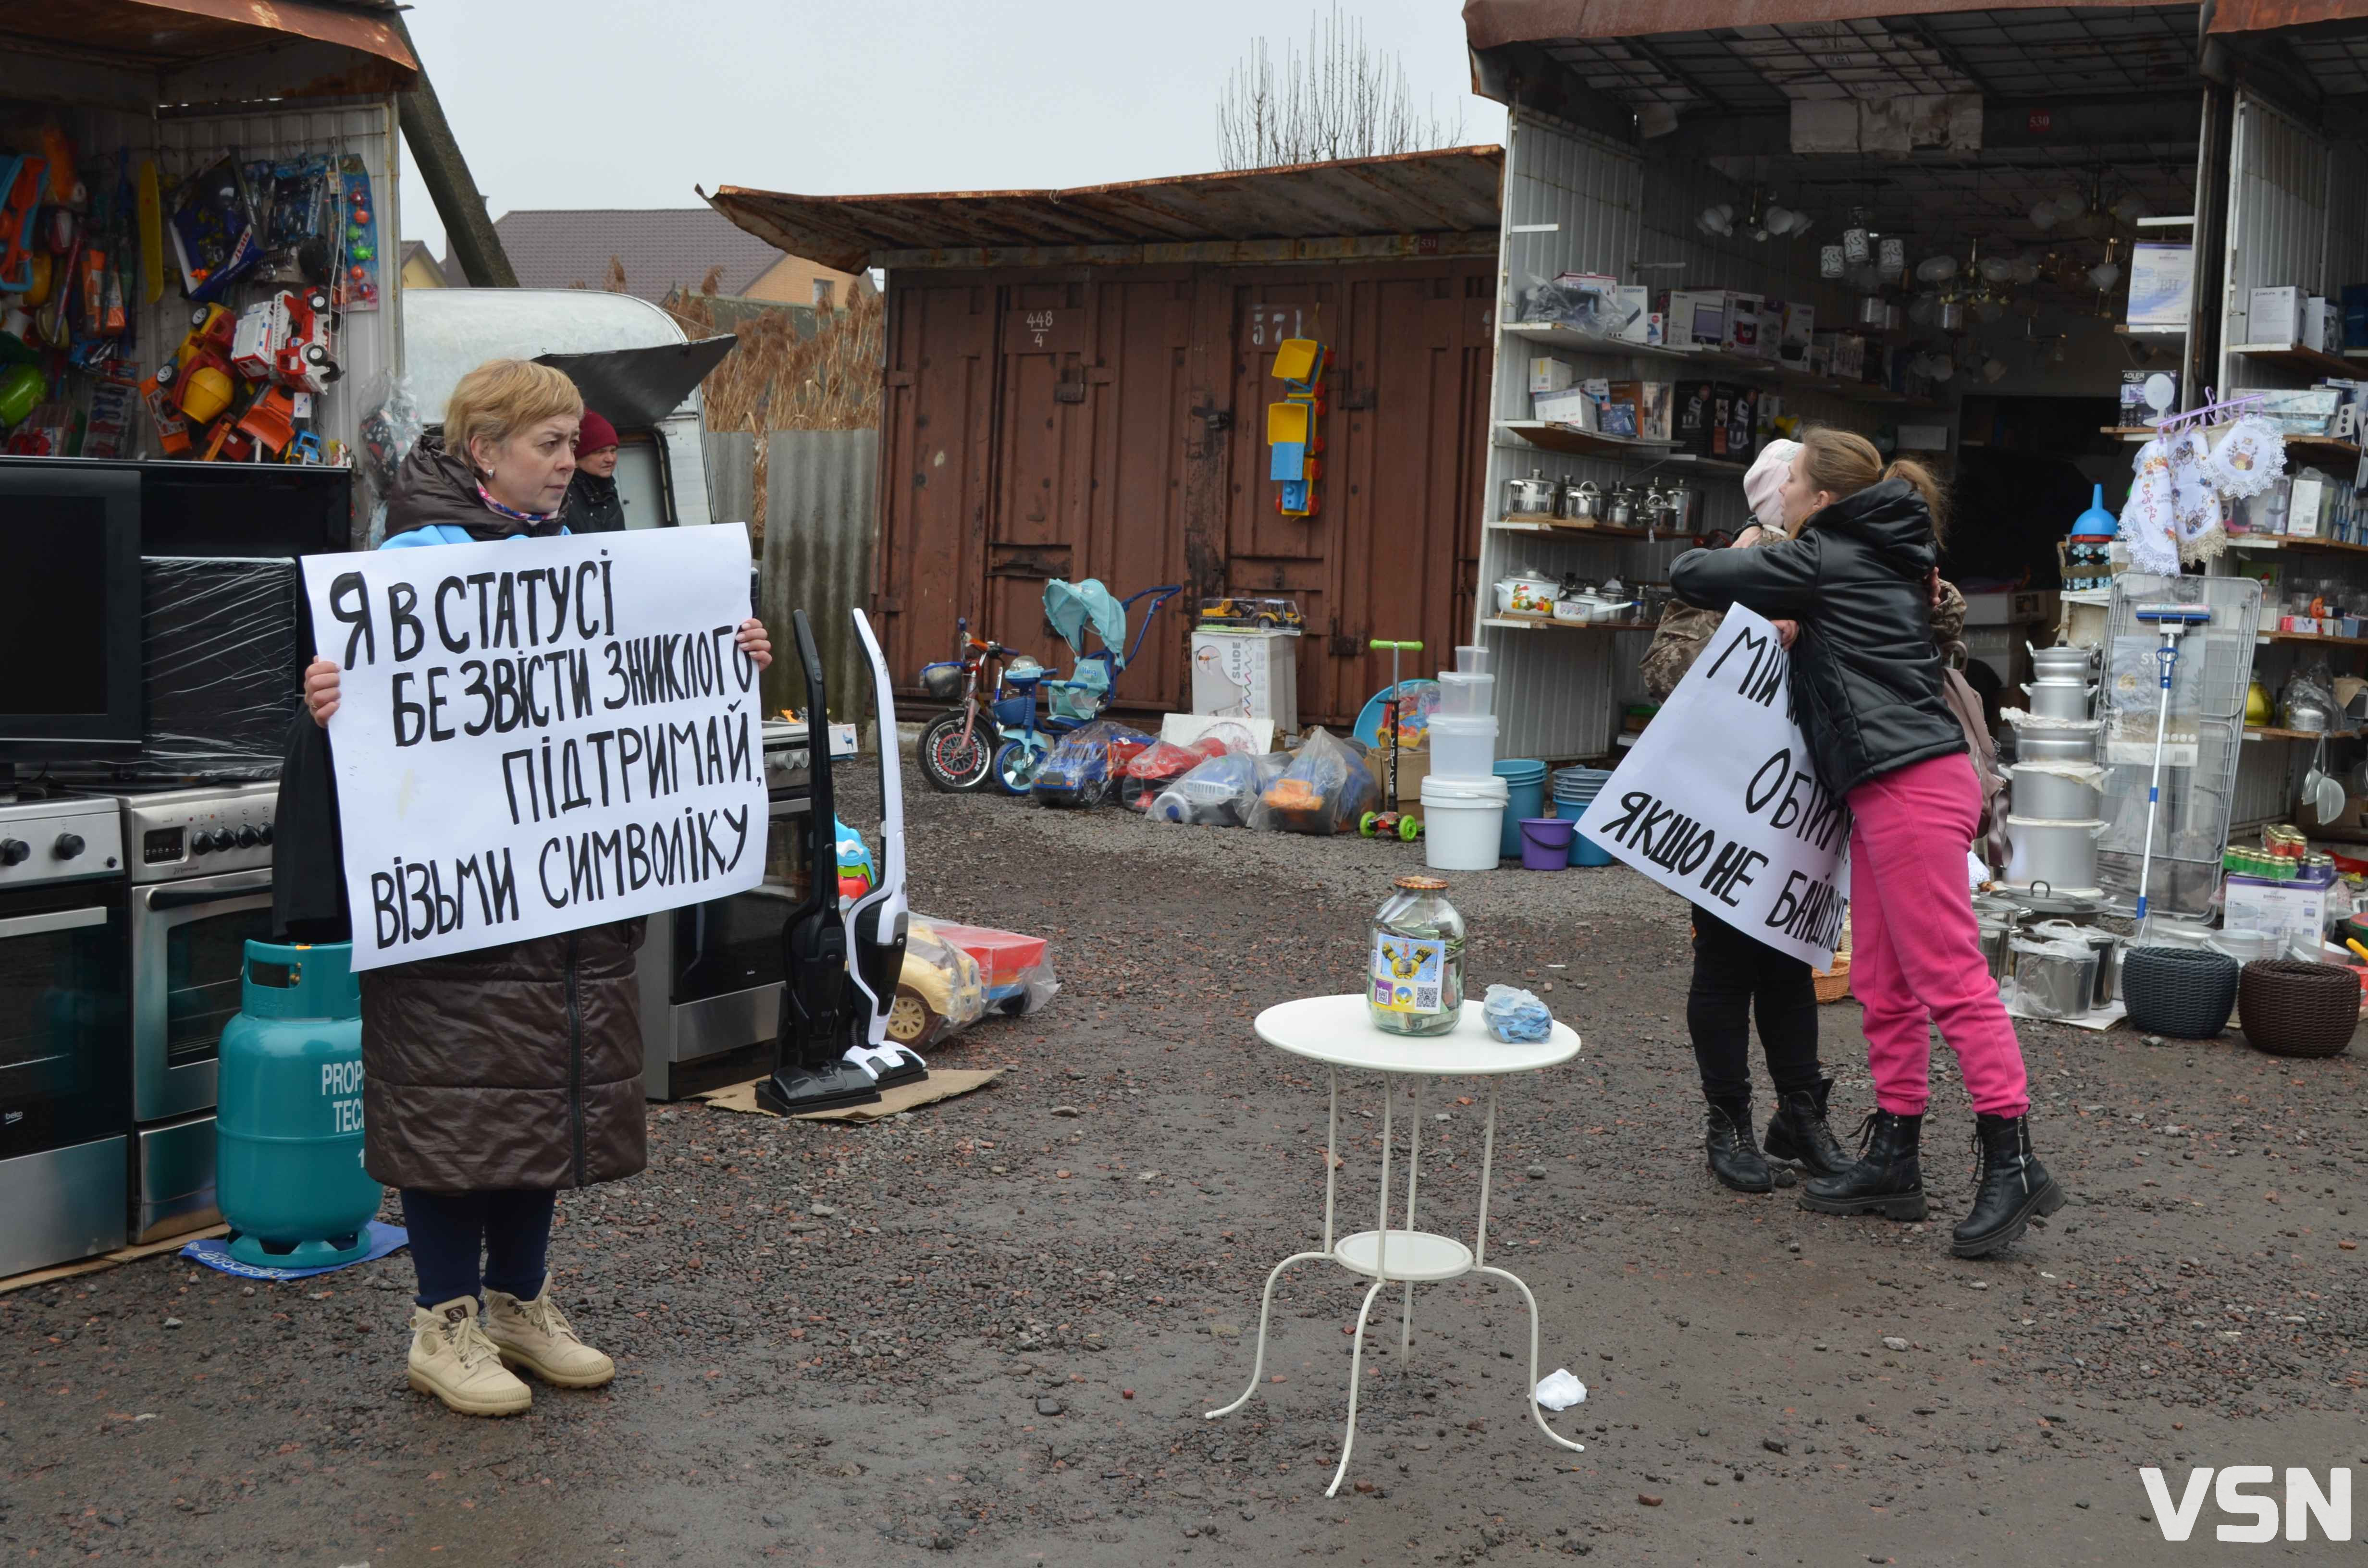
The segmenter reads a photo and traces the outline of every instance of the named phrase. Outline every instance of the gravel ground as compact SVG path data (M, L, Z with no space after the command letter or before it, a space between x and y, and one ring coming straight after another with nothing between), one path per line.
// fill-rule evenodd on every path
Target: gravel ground
M1930 1223L1839 1221L1718 1189L1703 1173L1684 1010L1684 907L1627 871L1460 876L1452 894L1471 922L1473 980L1529 983L1586 1039L1577 1063L1507 1087L1489 1254L1530 1280L1543 1315L1542 1369L1572 1368L1591 1396L1555 1422L1588 1450L1555 1449L1528 1422L1520 1298L1480 1278L1423 1288L1403 1361L1393 1298L1376 1305L1352 1483L1331 1501L1359 1289L1320 1265L1285 1277L1259 1399L1221 1422L1202 1418L1247 1385L1265 1272L1319 1228L1325 1085L1254 1040L1248 1019L1276 1000L1354 987L1371 913L1418 848L1173 827L924 791L909 784L916 901L921 909L1053 934L1064 993L1038 1017L989 1023L938 1052L943 1065L1010 1064L996 1087L866 1130L654 1107L649 1172L564 1200L553 1254L562 1300L623 1370L608 1392L539 1391L531 1415L502 1422L457 1418L404 1388L405 1258L296 1284L252 1286L167 1258L0 1299L0 1558L337 1565L974 1562L988 1564L1497 1562L1559 1552L1616 1562L2142 1563L2163 1552L2136 1467L2202 1464L2363 1465L2360 1177L2368 1106L2358 1057L2281 1063L2226 1040L2148 1047L2133 1036L2026 1027L2037 1144L2074 1201L2005 1257L1953 1261L1945 1236L1970 1193L1969 1109L1944 1058L1926 1148ZM1477 1195L1480 1113L1452 1092L1426 1106L1423 1213L1441 1228L1467 1227ZM1345 1085L1344 1215L1373 1204L1379 1090ZM1854 1006L1824 1011L1842 1131L1871 1103ZM2337 1550L2317 1540L2259 1550L2323 1562Z

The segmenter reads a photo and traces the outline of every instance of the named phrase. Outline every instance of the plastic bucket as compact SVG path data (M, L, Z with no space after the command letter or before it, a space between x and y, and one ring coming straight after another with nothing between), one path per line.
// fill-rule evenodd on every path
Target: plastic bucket
M1521 859L1525 869L1536 870L1558 870L1569 868L1572 841L1577 837L1575 825L1570 820L1558 817L1523 817L1517 824L1521 842Z
M1495 869L1498 863L1508 792L1504 782L1492 777L1474 778L1442 778L1435 774L1423 781L1420 796L1423 811L1427 866L1437 870L1479 870Z
M1504 780L1509 791L1499 856L1508 858L1525 854L1520 825L1522 820L1545 816L1546 768L1543 763L1527 759L1503 759L1493 764L1494 776Z
M1575 829L1567 852L1567 864L1573 867L1599 867L1611 864L1613 857ZM1554 809L1557 818L1575 823L1584 814L1591 801L1556 801Z

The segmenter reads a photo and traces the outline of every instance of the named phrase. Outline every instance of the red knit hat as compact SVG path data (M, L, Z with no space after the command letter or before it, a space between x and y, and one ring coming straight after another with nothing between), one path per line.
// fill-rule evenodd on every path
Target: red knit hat
M586 408L582 416L576 446L578 457L587 456L606 449L612 449L620 446L619 437L612 424L598 413Z

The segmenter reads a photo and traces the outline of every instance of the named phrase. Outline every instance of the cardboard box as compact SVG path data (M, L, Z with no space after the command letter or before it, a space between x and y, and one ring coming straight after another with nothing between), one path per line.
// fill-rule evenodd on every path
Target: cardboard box
M1724 415L1721 426L1713 434L1712 455L1730 460L1748 461L1753 449L1756 418L1757 389L1746 386L1727 386L1721 389L1724 396L1720 403Z
M1235 718L1272 720L1283 733L1297 732L1296 670L1299 639L1293 632L1244 629L1195 628L1190 640L1191 691L1195 713Z
M1636 381L1610 382L1607 392L1607 412L1612 404L1634 409L1634 434L1641 439L1666 441L1673 439L1673 382Z
M1621 285L1613 292L1616 335L1622 341L1639 344L1649 344L1655 341L1651 336L1652 292L1649 287L1641 285Z
M1844 332L1836 335L1830 373L1838 380L1856 381L1866 379L1866 340L1861 334Z
M1664 306L1666 344L1674 347L1718 347L1724 341L1726 295L1723 291L1671 290Z
M2299 287L2286 286L2272 288L2256 288L2250 290L2246 340L2250 343L2286 346L2300 341L2304 296Z
M1543 422L1566 425L1592 432L1600 429L1598 397L1582 384L1554 392L1534 394L1532 398L1533 417Z
M2120 423L2125 426L2157 424L2163 414L2177 411L2180 405L2180 372L2173 370L2124 369L2121 374L2120 401Z
M1535 355L1529 361L1529 390L1532 394L1554 392L1568 389L1578 378L1577 367L1569 361L1552 355Z
M2303 320L2302 344L2312 349L2331 354L2340 352L2340 315L2334 302L2324 297L2311 297L2305 301Z
M1786 301L1782 305L1777 356L1780 362L1795 369L1807 369L1815 335L1816 310L1814 304Z
M2184 329L2188 324L2192 280L2192 247L2186 244L2164 244L2140 243L2132 247L2127 324L2133 327Z
M1674 384L1670 438L1679 449L1707 457L1712 450L1712 431L1723 426L1724 414L1716 408L1717 383L1707 381L1684 381Z
M2231 874L2225 881L2225 929L2279 933L2281 949L2289 941L2300 937L2317 942L2324 932L2328 891L2324 885L2289 881L2280 882Z
M2296 537L2326 537L2328 513L2332 506L2334 486L2313 475L2295 475L2290 482L2285 517L2285 533Z
M1748 358L1772 358L1762 342L1761 295L1729 290L1725 296L1725 317L1720 342L1722 347L1739 356Z

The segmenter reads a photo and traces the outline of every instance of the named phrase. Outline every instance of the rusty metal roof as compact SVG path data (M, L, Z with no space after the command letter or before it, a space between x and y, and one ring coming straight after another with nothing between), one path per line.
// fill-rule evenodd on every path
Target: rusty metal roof
M2207 28L2214 34L2240 33L2368 20L2368 0L2218 0Z
M1497 146L1472 146L1253 170L1211 173L1064 189L819 197L723 187L707 199L736 224L780 247L842 271L861 270L879 253L1037 250L1415 234L1497 233L1503 152Z
M391 0L78 0L62 6L53 0L0 0L0 48L91 62L128 65L161 74L287 46L292 37L347 53L351 64L320 90L383 91L408 85L419 68L398 27L399 13Z
M2058 0L1913 0L1908 6L1864 0L1465 0L1463 11L1470 48L1486 50L1515 43L1574 40L1645 38L1672 33L1841 23L1894 17L2064 9ZM2160 0L2089 0L2083 9L2154 6Z

